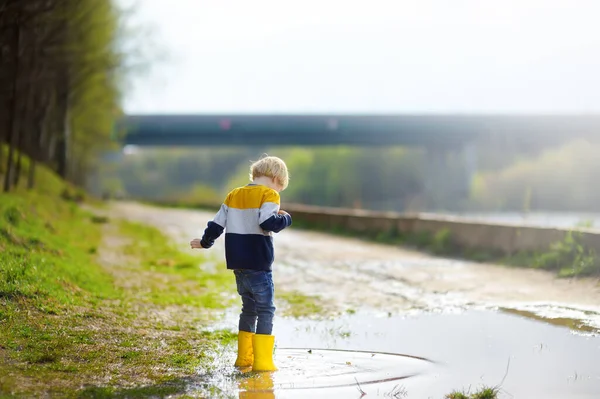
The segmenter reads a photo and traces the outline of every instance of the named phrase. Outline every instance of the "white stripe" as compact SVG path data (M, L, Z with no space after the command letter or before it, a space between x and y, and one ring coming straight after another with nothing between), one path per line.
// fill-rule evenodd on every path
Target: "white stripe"
M228 207L224 204L222 204L221 207L215 216L213 220L213 222L219 225L224 228L226 227L227 220L228 216Z
M278 204L270 202L267 202L263 203L259 211L259 217L258 219L260 224L267 220L271 217L278 214L280 207Z
M259 225L259 209L245 209L229 208L228 213L226 231L227 233L242 234L247 234L270 235L270 232L266 232L261 229Z

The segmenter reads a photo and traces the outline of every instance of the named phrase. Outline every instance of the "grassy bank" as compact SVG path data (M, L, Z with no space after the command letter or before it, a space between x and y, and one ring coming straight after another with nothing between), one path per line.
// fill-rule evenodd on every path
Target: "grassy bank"
M231 300L222 294L231 287L230 275L223 272L202 270L199 259L181 253L156 229L112 220L87 213L74 201L83 199L80 192L62 182L50 172L39 168L38 189L31 191L20 188L13 193L0 195L0 396L30 397L35 396L86 397L143 397L183 392L186 378L200 368L213 364L217 348L235 341L235 335L228 331L209 331L204 329Z
M534 252L521 252L508 256L499 252L468 249L456 244L448 230L441 230L434 234L425 232L414 234L406 234L396 231L390 231L374 233L361 233L349 232L339 228L331 228L323 225L304 222L296 219L293 225L298 228L321 231L338 235L360 238L375 242L393 245L399 245L425 251L435 255L470 260L478 262L487 262L519 267L542 269L556 272L559 277L590 276L600 276L600 257L592 250L586 248L582 245L580 237L576 231L570 232L564 239L551 245L546 251Z

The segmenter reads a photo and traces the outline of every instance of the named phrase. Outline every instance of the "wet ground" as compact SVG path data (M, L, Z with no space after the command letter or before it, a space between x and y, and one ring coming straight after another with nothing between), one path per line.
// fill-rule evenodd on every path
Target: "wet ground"
M274 333L277 339L276 361L280 371L243 378L230 366L235 354L228 350L221 355L222 363L209 372L199 372L199 382L209 378L215 392L246 398L358 398L365 393L369 397L442 398L449 391L502 384L501 398L600 398L600 286L597 280L558 280L550 273L436 258L409 250L291 229L276 236L277 261L274 270L276 289L296 290L308 295L317 295L341 316L323 320L277 319ZM190 238L200 235L211 214L187 210L156 209L134 204L116 204L115 213L159 226L185 247ZM223 243L221 239L213 250L200 254L209 261L223 256ZM236 315L234 309L224 317L220 327L236 328ZM207 386L190 384L190 393L205 391Z

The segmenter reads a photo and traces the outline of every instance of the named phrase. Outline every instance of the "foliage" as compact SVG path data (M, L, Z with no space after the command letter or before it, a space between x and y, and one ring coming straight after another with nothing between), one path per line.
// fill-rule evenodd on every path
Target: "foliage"
M600 260L594 250L585 247L582 242L582 232L570 231L563 240L555 243L551 246L547 252L535 256L534 267L552 270L558 270L560 276L565 277L579 275L583 276L600 274Z
M223 199L215 189L205 184L198 184L193 186L190 190L179 193L175 193L167 198L168 202L181 206L185 205L194 207L215 205L221 203Z
M101 167L99 181L89 185L89 189L98 194L122 189L125 194L135 198L149 200L180 200L184 198L187 203L200 202L206 202L205 196L213 197L224 192L227 182L240 165L246 165L245 170L250 165L249 161L252 157L250 150L238 149L198 149L194 150L180 149L164 149L160 150L147 149L124 155L113 161L106 161ZM219 203L223 198L218 198Z
M341 148L291 150L286 158L292 174L290 186L284 197L291 202L319 205L397 210L409 209L423 204L418 204L424 192L423 153L419 151L400 147L384 148Z
M27 177L30 188L35 182L35 163L40 162L53 168L64 178L79 184L83 183L88 171L97 163L99 155L111 145L111 134L114 123L121 115L120 103L129 61L137 56L123 51L125 42L125 14L110 0L2 0L0 4L0 40L3 44L3 56L0 60L0 120L0 144L7 143L9 151L6 157L0 156L4 177L4 192L17 185L21 176L22 158L19 154L27 154L32 161Z
M481 209L494 210L519 210L573 211L600 211L600 190L598 190L596 171L600 169L600 145L582 141L574 141L561 147L545 151L539 157L523 159L501 170L489 172L479 175L474 186L472 195L473 205Z
M265 152L282 157L286 161L291 175L290 186L281 196L285 202L303 203L330 206L359 207L377 209L401 209L419 206L423 192L422 152L401 148L313 148L273 149ZM107 182L117 176L121 179L125 192L134 198L153 199L172 199L178 196L186 196L186 202L201 202L207 193L206 186L210 186L221 196L234 187L247 184L250 161L259 157L265 150L235 149L159 150L143 150L136 154L126 155L109 170L107 165L103 178ZM198 184L205 186L204 191L196 194L191 190Z

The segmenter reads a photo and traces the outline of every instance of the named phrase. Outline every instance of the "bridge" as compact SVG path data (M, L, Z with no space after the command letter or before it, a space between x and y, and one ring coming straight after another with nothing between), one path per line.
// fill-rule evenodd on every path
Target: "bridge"
M341 145L366 146L381 146L398 145L428 147L460 147L475 140L492 136L524 145L531 145L536 143L561 141L571 137L600 138L600 115L400 115L385 114L363 115L259 115L255 114L241 115L148 115L127 115L118 126L121 136L120 141L125 145L150 146L283 146L291 145L302 146Z
M118 127L121 143L125 145L148 146L322 146L328 145L379 146L403 145L425 148L426 189L433 204L442 202L441 193L452 191L463 197L468 196L473 176L477 170L476 141L485 140L500 151L517 148L539 147L559 144L578 137L594 140L600 139L600 115L362 115L276 115L132 115L125 117ZM450 158L458 159L460 163L461 184L452 184Z

